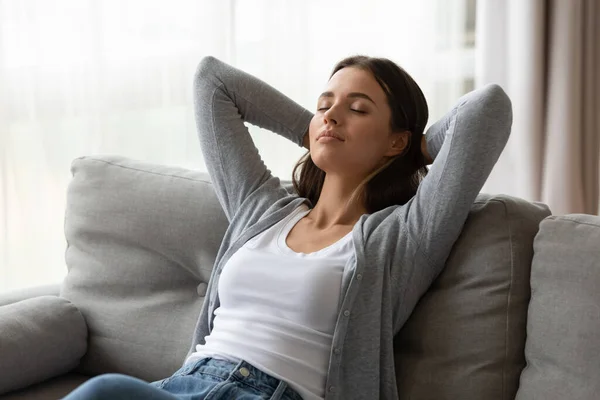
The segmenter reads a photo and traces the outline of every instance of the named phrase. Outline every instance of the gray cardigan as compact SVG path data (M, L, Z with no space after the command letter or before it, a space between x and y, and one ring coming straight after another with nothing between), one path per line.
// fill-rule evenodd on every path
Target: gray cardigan
M393 344L394 335L400 330L421 297L442 269L454 243L458 237L472 204L500 155L508 139L512 122L511 101L498 85L489 85L462 96L452 110L428 129L426 134L428 150L434 162L415 196L404 205L391 206L371 214L362 215L351 233L356 254L347 261L342 278L341 304L334 331L325 390L325 399L397 399ZM288 191L264 164L243 121L268 129L301 146L313 114L266 83L213 57L206 57L199 63L194 82L195 117L204 160L219 200L230 223L217 256L187 358L212 330L215 309L219 307L218 280L225 263L245 242L282 219L302 203L312 206L309 200Z

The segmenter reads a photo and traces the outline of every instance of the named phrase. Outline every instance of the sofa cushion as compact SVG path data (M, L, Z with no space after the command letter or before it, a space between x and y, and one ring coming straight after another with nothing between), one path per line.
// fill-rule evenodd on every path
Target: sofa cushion
M588 215L551 216L543 221L534 244L534 256L531 275L531 287L532 295L528 313L526 353L527 365L522 374L517 399L522 400L536 398L548 400L561 399L597 399L600 392L600 217Z
M410 318L395 339L395 356L399 397L403 399L484 399L513 400L518 387L520 374L525 364L524 357L525 331L528 302L530 297L529 278L533 250L532 245L540 221L550 214L546 206L507 196L478 195L460 236L454 246L443 271L417 305Z
M190 345L216 255L228 224L212 188L207 174L182 168L158 165L115 156L81 157L72 162L72 179L68 188L65 218L65 234L67 241L66 260L68 272L59 294L75 303L86 319L89 330L88 351L76 371L88 375L115 372L153 381L169 376L182 365Z
M40 400L61 399L92 377L75 373L68 373L39 383L20 390L17 390L0 396L0 400Z
M25 387L69 372L79 363L87 348L87 327L79 310L68 300L55 296L39 296L0 307L0 394Z
M2 306L14 303L31 298L48 295L55 296L59 296L60 292L61 283L52 283L54 284L41 285L32 287L20 288L7 291L0 293L0 306Z

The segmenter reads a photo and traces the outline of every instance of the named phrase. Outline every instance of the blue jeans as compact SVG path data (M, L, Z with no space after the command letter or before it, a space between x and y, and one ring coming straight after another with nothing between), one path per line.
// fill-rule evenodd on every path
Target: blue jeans
M284 382L265 373L244 361L237 363L207 357L184 365L171 376L161 380L149 383L140 379L121 374L112 373L100 375L90 379L66 396L63 400L133 400L137 399L150 400L215 400L220 399L235 400L302 400L301 396Z

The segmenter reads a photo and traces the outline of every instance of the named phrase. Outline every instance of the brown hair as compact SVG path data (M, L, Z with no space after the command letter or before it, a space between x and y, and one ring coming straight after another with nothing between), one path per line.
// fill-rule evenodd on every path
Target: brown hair
M421 150L421 142L428 117L428 106L424 95L414 79L403 69L389 59L355 55L342 60L335 65L329 79L344 67L355 67L371 72L385 93L391 112L390 126L393 132L410 131L410 136L407 146L401 154L392 158L368 175L356 188L347 205L359 197L363 201L368 213L373 213L393 205L403 205L414 196L420 183L427 173L426 163ZM293 187L299 196L309 199L314 207L319 199L325 178L326 173L315 165L308 150L293 168L292 179ZM299 180L296 176L296 172L300 167Z

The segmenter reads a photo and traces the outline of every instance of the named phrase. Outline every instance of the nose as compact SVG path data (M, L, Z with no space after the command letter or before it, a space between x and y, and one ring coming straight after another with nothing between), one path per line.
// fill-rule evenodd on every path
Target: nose
M325 112L323 116L323 120L326 125L330 123L330 121L333 125L337 125L338 124L338 120L331 114L331 108Z

